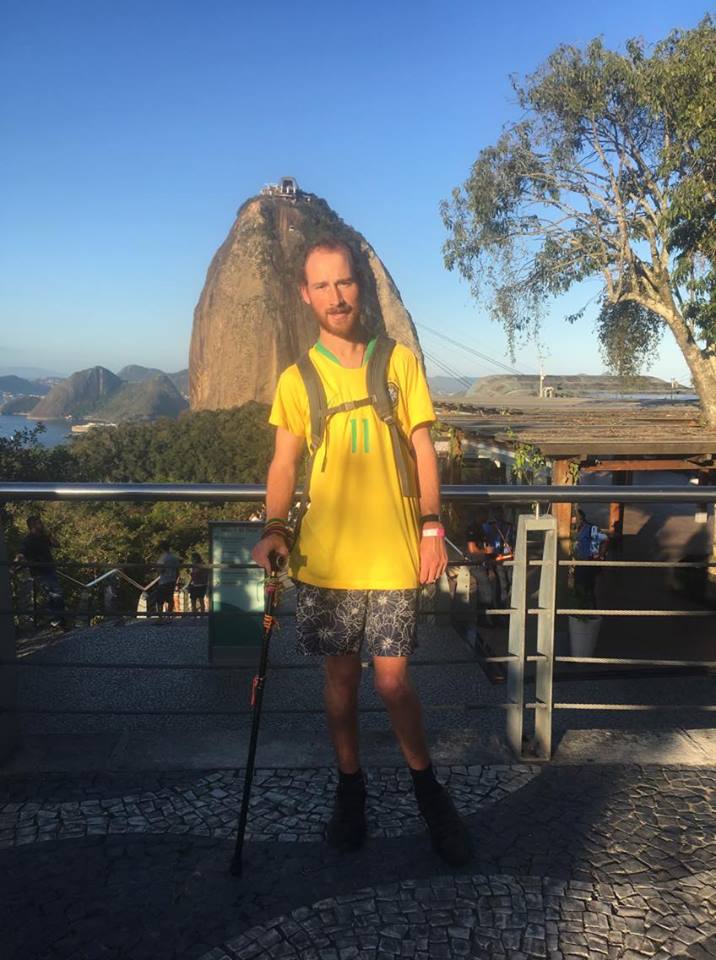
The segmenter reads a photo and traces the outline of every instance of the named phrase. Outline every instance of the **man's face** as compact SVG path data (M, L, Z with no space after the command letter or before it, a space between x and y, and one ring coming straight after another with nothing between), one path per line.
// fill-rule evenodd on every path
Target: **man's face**
M300 287L303 301L311 307L322 329L338 337L348 337L359 322L360 308L360 293L351 259L345 250L318 249L311 253L305 265L305 283Z

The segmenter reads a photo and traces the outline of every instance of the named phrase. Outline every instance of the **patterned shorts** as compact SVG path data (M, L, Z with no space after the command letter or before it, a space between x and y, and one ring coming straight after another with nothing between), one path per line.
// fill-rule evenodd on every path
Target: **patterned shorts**
M407 656L417 648L416 631L419 590L415 589L379 590L349 590L322 588L296 581L297 597L297 652L308 655L334 655L358 653L365 641L367 653L371 656Z

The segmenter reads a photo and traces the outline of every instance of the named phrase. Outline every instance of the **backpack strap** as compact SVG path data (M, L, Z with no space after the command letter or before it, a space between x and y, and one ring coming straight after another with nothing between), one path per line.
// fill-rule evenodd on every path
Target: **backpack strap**
M307 352L298 359L297 366L302 378L307 393L309 408L311 439L309 447L309 456L306 464L304 484L294 527L294 543L297 537L303 517L307 511L310 500L310 483L316 455L322 441L325 432L328 413L328 407L325 389L319 375Z
M376 338L375 346L368 361L366 376L368 394L378 416L388 427L402 495L407 498L416 496L415 484L410 479L415 473L408 468L409 460L414 458L413 452L399 425L388 388L388 367L396 341L380 333Z
M310 452L313 457L321 444L325 430L328 411L327 399L324 387L319 375L307 352L297 360L297 365L307 392L310 418L311 439Z

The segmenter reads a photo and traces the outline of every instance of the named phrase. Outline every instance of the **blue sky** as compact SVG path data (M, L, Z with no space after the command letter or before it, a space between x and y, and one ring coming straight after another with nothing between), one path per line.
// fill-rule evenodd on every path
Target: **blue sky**
M415 321L435 327L489 355L507 360L504 333L472 304L467 288L442 266L443 229L437 206L466 176L474 158L517 113L508 75L529 73L561 42L584 44L598 34L617 48L634 34L655 42L675 26L692 27L708 9L703 2L650 0L601 4L444 2L274 3L111 0L5 0L0 15L0 133L3 143L2 203L3 225L0 242L0 365L44 366L65 373L98 363L115 370L132 361L171 370L186 367L193 312L210 260L229 229L239 205L266 183L290 173L366 236L389 268ZM602 366L590 320L572 328L561 319L567 309L560 303L545 322L542 335L548 372L601 372ZM424 332L423 345L461 373L482 375L494 371ZM668 334L652 373L686 378L686 367ZM537 350L532 344L519 352L516 366L527 373L537 368Z

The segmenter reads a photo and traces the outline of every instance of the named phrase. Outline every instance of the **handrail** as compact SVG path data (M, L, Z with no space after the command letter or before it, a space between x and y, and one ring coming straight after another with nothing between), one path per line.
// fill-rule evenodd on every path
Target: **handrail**
M714 660L692 661L640 658L598 658L556 656L555 649L555 616L572 614L578 616L695 618L716 616L716 610L624 609L589 609L558 607L556 590L558 573L565 566L584 567L707 568L716 565L714 558L703 562L565 560L558 558L558 528L556 516L535 517L520 515L514 560L505 562L515 573L510 607L486 610L488 614L510 619L508 655L480 658L486 663L505 663L507 702L467 705L467 709L504 709L507 713L507 738L516 755L526 758L523 736L525 711L534 711L534 745L528 751L530 759L550 759L553 710L625 710L634 711L671 710L716 711L712 704L587 704L553 700L554 664L598 663L607 665L690 666L713 669ZM448 485L441 488L442 501L467 504L610 503L668 503L695 504L716 503L716 486L699 487L691 484L678 486L484 485ZM4 483L0 483L0 502L41 501L79 502L153 502L158 501L211 502L255 502L265 498L265 486L257 484L134 484ZM116 567L85 583L68 575L62 574L87 591L116 575L143 592L148 589ZM8 713L132 713L136 710L20 710L11 706ZM537 653L528 655L526 643L527 618L537 617ZM534 606L526 576L532 566L540 569L539 598ZM527 534L543 539L541 559L528 555ZM535 698L529 702L525 696L526 682L535 682ZM525 664L533 662L536 676L528 681ZM4 557L0 561L0 572L13 564ZM473 565L453 543L465 566ZM436 709L455 709L455 705L441 705ZM0 617L13 612L2 608Z
M716 487L687 485L644 486L520 485L443 485L441 489L441 499L446 502L509 503L574 503L603 503L607 502L634 503L662 502L669 503L697 503L716 502ZM134 502L167 501L205 502L256 502L265 498L266 488L263 484L216 484L50 483L0 483L0 502L12 502L28 500L61 501L117 501ZM302 492L297 488L296 497Z
M84 589L88 590L96 586L103 581L114 575L124 580L141 592L146 592L159 581L159 576L155 577L150 583L145 586L142 585L128 576L121 570L117 568L113 568L88 583L83 583L60 570L57 571L58 575Z

